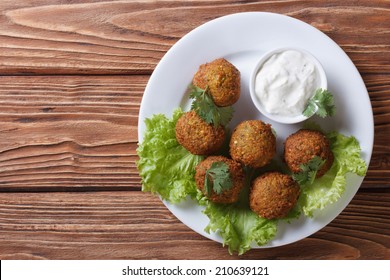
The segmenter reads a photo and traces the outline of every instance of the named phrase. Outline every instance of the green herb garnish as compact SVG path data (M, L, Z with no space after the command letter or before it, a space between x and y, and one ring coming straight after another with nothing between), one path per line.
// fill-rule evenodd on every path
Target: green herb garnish
M301 171L302 172L292 174L293 179L301 185L308 183L312 184L314 181L316 177L317 172L318 172L325 162L325 160L324 160L318 156L315 156L309 161L305 164L300 165Z
M176 109L170 119L162 114L156 114L145 120L146 127L144 137L136 151L140 159L136 163L142 179L142 191L157 194L163 199L173 204L180 203L189 196L194 199L195 203L205 207L203 212L209 220L208 224L204 230L208 233L214 233L220 235L224 245L229 248L230 253L236 252L242 254L251 249L253 244L264 245L274 238L277 233L279 219L269 220L260 217L249 209L248 199L251 178L255 178L258 174L271 170L277 170L285 167L272 164L254 171L245 168L246 178L246 186L241 192L238 202L230 204L220 204L209 201L202 192L198 191L194 178L196 166L204 157L192 155L177 142L175 135L175 125L184 112L180 109ZM367 165L362 155L362 151L357 139L352 136L348 137L337 132L325 133L329 140L334 157L334 162L330 170L320 178L315 179L312 184L301 185L301 193L296 207L307 217L315 216L316 212L328 207L342 196L346 189L348 173L365 176L367 169ZM313 124L308 128L313 129L313 125L318 130L318 126Z
M226 126L230 121L232 119L234 110L231 106L222 107L216 106L211 96L208 92L208 86L204 90L198 87L191 85L190 88L190 98L194 99L190 108L195 111L203 120L209 124L213 124L217 128L219 125Z
M328 90L319 88L321 89L316 90L315 94L310 98L306 107L304 111L303 110L303 115L308 117L312 116L316 114L323 118L328 116L332 116L335 114L336 110L334 103L333 95Z
M223 191L228 190L233 186L233 183L230 176L229 168L227 164L223 162L214 162L211 166L206 172L205 181L204 183L205 189L209 197L212 193L212 189L217 194L221 194Z

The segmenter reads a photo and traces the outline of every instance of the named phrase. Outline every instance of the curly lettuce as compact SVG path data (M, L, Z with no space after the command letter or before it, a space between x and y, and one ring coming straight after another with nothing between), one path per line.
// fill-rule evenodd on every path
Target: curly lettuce
M209 217L210 221L205 230L209 234L211 231L219 233L223 240L223 246L227 245L229 253L232 254L236 252L240 255L251 249L251 244L254 242L259 245L264 245L275 237L277 230L277 220L269 220L260 217L249 209L249 207L243 207L233 204L216 204L208 201L204 213Z
M269 220L260 217L249 209L248 196L251 179L260 173L266 172L267 168L250 172L247 170L247 184L241 194L238 202L233 204L215 204L208 200L201 192L197 190L194 178L195 168L204 157L191 154L178 143L175 136L175 124L183 113L180 108L175 110L171 119L161 114L154 115L149 119L145 119L146 129L143 141L136 150L140 159L137 164L142 180L142 191L157 194L163 199L173 203L179 203L188 196L204 207L203 213L208 216L209 222L205 229L206 233L217 232L223 238L223 244L228 246L229 253L235 252L242 254L249 250L253 244L262 245L266 244L276 236L279 219ZM367 170L367 165L360 155L361 151L358 141L353 136L348 137L336 132L332 132L327 134L335 160L330 170L323 176L312 183L301 186L301 195L296 206L284 220L288 222L292 219L297 218L301 213L312 218L316 210L320 210L339 199L346 187L346 174L350 172L364 177ZM271 168L285 172L285 166L274 167L271 163Z
M334 162L330 170L321 177L317 179L311 184L305 184L301 186L301 194L298 203L302 209L302 211L306 216L313 217L314 211L323 209L328 205L333 203L338 200L345 191L346 183L346 173L353 173L359 176L365 176L367 169L366 162L360 157L361 149L359 143L356 138L352 136L348 137L336 132L326 133L327 138L329 139L334 157Z
M143 140L137 149L137 153L140 159L136 162L142 181L142 191L160 195L162 199L166 200L172 203L177 203L183 200L188 196L194 198L197 192L194 179L195 169L196 165L204 158L201 156L193 155L190 153L177 142L175 134L175 126L177 121L184 112L179 108L173 112L172 119L168 119L165 115L157 114L145 120L146 128Z
M238 202L231 204L217 204L210 201L199 190L197 198L199 204L205 206L203 213L209 217L209 223L204 230L208 233L217 232L223 238L223 246L227 245L229 253L232 254L236 252L240 255L251 249L253 243L260 245L265 245L276 236L278 220L268 220L259 216L250 210L249 205L249 192L251 179L254 177L253 170L246 169L247 174L247 178L245 186L241 193Z

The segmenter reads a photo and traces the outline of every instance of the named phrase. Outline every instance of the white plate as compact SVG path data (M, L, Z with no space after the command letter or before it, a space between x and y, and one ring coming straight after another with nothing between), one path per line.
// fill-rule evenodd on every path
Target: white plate
M189 98L184 94L200 64L224 57L235 65L241 72L241 97L234 106L235 112L230 127L234 127L243 119L260 119L271 124L277 133L278 154L282 153L283 143L287 136L299 129L302 124L286 125L274 123L258 113L251 101L249 93L249 77L259 58L263 53L275 48L292 47L305 49L312 53L322 64L328 79L328 88L334 95L338 113L333 118L323 119L314 119L326 130L336 130L345 135L354 135L358 140L362 149L362 156L368 165L372 154L374 129L372 109L368 94L361 76L350 59L338 45L324 34L312 26L291 17L272 13L252 12L228 15L208 22L191 31L177 42L163 57L154 71L147 85L141 104L138 127L139 142L142 142L145 127L144 120L157 113L162 113L171 118L173 110L180 106L188 110ZM347 185L345 193L337 202L316 213L315 218L306 218L302 214L301 218L289 224L279 223L277 237L261 248L280 246L300 240L318 231L334 219L349 203L362 183L363 178L353 175L347 177ZM219 234L208 234L203 231L209 221L207 216L201 213L202 209L195 201L188 200L178 205L172 205L164 201L167 208L183 223L200 234L215 241L223 242Z

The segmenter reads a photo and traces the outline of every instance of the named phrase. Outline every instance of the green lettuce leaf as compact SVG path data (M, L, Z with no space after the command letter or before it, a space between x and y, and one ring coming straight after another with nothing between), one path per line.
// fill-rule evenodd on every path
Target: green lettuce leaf
M194 179L195 167L204 157L192 155L177 142L175 135L175 124L183 113L180 108L175 110L171 119L160 114L154 115L149 119L145 119L146 129L143 142L138 146L137 153L140 158L137 165L142 181L142 190L160 195L162 199L175 203L178 203L189 196L205 207L203 212L210 220L205 229L206 233L215 232L220 234L230 253L236 252L242 254L249 250L254 242L259 245L266 244L275 237L279 220L268 220L260 217L250 210L248 200L251 179L269 170L280 170L286 174L285 166L273 163L261 169L255 170L246 169L247 177L246 186L240 195L239 202L232 204L216 204L209 201L197 188ZM301 186L301 194L297 204L283 220L288 222L300 216L301 212L308 216L313 216L314 211L319 210L336 201L344 192L346 185L346 174L350 172L363 177L367 170L367 165L360 155L361 150L358 142L353 136L348 137L336 132L327 133L335 159L330 170L323 176L312 183Z
M205 214L209 217L210 221L205 230L208 234L211 231L219 233L223 239L223 246L228 245L229 254L236 252L240 255L251 249L252 240L254 241L259 245L264 245L274 238L277 230L277 220L268 220L260 217L246 207L241 207L235 204L217 204L210 202L208 202L204 211Z
M346 173L353 173L363 177L366 173L367 169L367 165L360 155L361 149L359 144L355 137L348 137L336 132L331 132L326 135L330 142L332 151L334 156L334 162L330 170L320 178L316 179L312 184L306 184L301 186L301 194L298 203L306 216L312 217L314 212L314 211L323 209L324 207L337 201L345 191L346 183Z
M259 216L250 210L249 205L249 196L250 182L260 171L246 168L246 183L244 188L241 192L238 202L231 204L217 204L210 201L199 191L197 197L199 204L205 206L203 213L207 215L210 221L204 230L208 233L212 232L218 232L223 240L223 246L227 245L229 253L237 252L240 255L251 249L251 244L264 245L275 237L277 230L277 220L268 220Z
M159 114L154 115L149 119L145 119L146 129L143 140L137 149L137 153L140 159L136 162L142 181L142 191L149 192L160 195L162 199L175 203L179 202L188 196L195 197L197 192L194 177L196 165L204 158L201 156L193 155L184 148L177 142L175 134L175 126L177 121L184 112L179 108L173 112L172 119L168 119L165 115Z

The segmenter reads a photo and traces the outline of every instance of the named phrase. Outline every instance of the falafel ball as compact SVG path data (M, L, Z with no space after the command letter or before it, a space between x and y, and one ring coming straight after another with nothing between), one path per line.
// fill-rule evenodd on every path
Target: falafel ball
M268 172L258 177L253 181L251 189L249 201L251 210L263 218L269 219L284 218L295 205L298 199L300 192L300 186L293 180L291 176L277 172Z
M208 197L210 201L217 203L233 203L237 201L239 197L240 191L244 188L245 175L243 170L241 164L231 159L229 159L223 156L209 156L204 160L197 165L196 169L195 180L197 188L203 192ZM218 194L212 190L211 196L208 196L207 192L204 185L205 180L206 172L215 162L222 162L228 165L230 175L233 185L230 189L226 190L219 194Z
M256 168L262 167L269 163L275 154L276 152L276 138L272 131L270 124L266 124L259 120L248 120L240 123L233 131L230 142L230 154L233 159L246 165Z
M239 99L240 95L240 73L238 69L224 58L220 58L208 63L201 65L196 73L193 78L193 85L205 90L207 86L209 91L214 101L217 106L229 106L235 103Z
M332 151L331 151L329 142L325 135L319 131L306 129L301 129L288 137L285 142L284 158L286 163L289 168L293 173L297 173L301 171L300 166L309 162L313 157L317 156L326 161L322 166L317 172L316 176L317 178L322 176L329 170L333 163L334 159Z
M191 153L197 155L206 155L211 154L219 150L223 144L225 139L225 130L223 126L215 127L211 124L206 123L203 119L201 119L195 111L190 111L183 114L178 120L175 128L176 134L176 138L179 143Z

